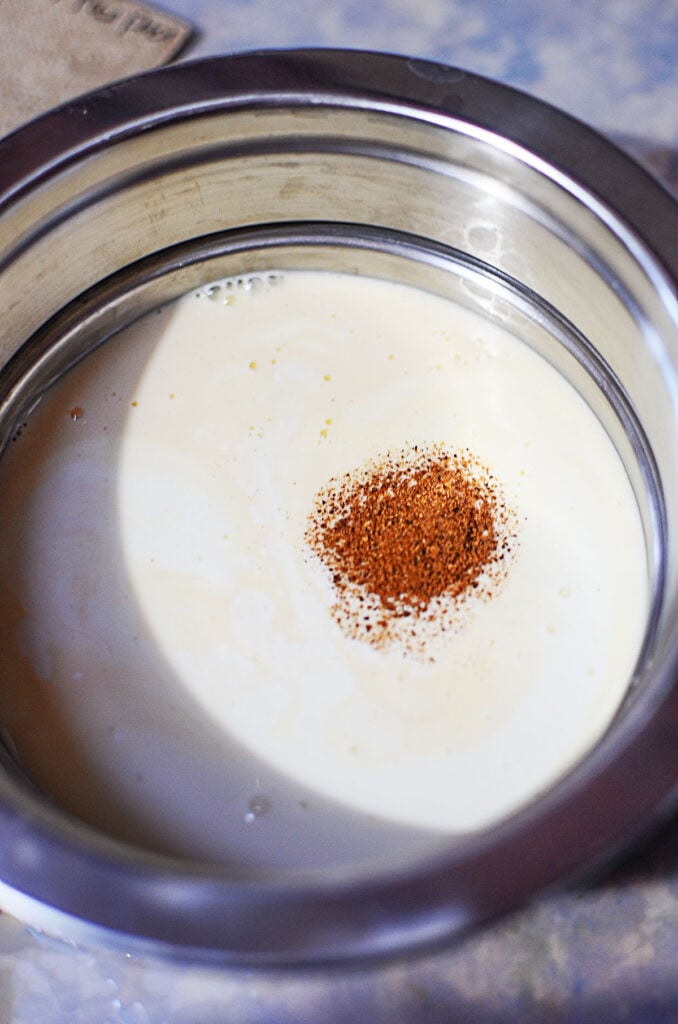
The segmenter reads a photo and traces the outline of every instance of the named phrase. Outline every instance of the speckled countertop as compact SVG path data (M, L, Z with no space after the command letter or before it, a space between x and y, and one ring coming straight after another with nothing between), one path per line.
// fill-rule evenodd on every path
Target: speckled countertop
M0 918L0 1024L219 1024L227 1022L399 1024L506 1024L570 1024L631 1022L661 1024L678 1020L678 826L675 821L596 883L554 894L442 954L362 972L335 973L331 977L210 972L89 949L77 949L35 936L8 917ZM609 135L647 165L678 195L678 3L674 0L559 0L291 0L167 0L164 8L189 17L202 33L183 56L190 57L254 48L289 46L339 46L405 53L458 65L517 86L574 114Z

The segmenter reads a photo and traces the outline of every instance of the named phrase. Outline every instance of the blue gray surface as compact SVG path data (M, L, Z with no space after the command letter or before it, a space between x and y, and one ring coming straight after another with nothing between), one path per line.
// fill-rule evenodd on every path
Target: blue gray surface
M622 1024L667 1024L678 1020L678 824L674 820L599 881L552 895L445 952L368 971L318 976L209 973L111 953L71 948L32 935L7 917L0 920L0 1024L219 1024L223 1022L287 1024L350 1022L357 1024L509 1024ZM184 57L276 46L339 46L405 53L455 64L520 87L580 117L612 137L649 166L678 195L678 4L673 0L562 0L558 3L529 0L345 0L166 0L164 7L190 17L203 32Z
M202 32L187 57L266 47L331 46L387 51L438 60L501 80L554 104L618 140L637 156L641 156L678 191L678 4L673 0L545 0L291 0L167 0L165 7L190 18Z

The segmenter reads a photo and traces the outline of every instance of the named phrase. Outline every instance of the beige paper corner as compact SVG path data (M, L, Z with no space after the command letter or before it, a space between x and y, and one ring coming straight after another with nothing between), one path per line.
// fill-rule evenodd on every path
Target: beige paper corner
M0 0L0 137L41 113L80 94L111 82L164 64L181 51L193 34L193 27L185 20L164 12L152 5L134 0Z

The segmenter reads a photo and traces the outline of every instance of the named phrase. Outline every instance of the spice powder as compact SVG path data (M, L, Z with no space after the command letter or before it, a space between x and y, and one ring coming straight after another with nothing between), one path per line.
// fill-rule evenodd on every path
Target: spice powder
M458 627L469 598L490 600L504 580L516 539L515 520L493 475L468 451L455 452L438 445L423 448L414 444L333 480L317 494L306 535L307 542L329 571L335 594L334 617L348 635L377 647L399 646L409 653L423 655L431 638Z

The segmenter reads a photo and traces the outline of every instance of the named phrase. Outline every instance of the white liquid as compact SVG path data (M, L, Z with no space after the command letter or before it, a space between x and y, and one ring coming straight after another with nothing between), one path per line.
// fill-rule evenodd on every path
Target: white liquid
M69 809L101 827L159 848L238 864L299 864L364 856L369 851L420 842L431 833L472 830L508 814L554 781L600 737L620 703L639 651L648 603L647 567L639 514L624 469L604 430L578 395L548 364L509 334L448 301L399 285L333 274L292 273L185 299L124 331L50 391L1 465L0 573L6 642L0 663L7 727L32 777ZM332 617L333 590L303 540L315 495L328 481L382 452L437 442L473 452L498 478L519 522L518 549L497 598L475 608L435 652L432 664L346 638Z

